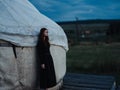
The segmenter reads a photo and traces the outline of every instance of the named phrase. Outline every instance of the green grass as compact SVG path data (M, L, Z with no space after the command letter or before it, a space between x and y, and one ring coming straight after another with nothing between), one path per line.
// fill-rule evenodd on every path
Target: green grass
M101 45L79 45L68 47L70 48L68 52L67 53L67 68L68 72L81 73L98 74L110 75L114 75L116 77L120 84L120 44L103 44Z

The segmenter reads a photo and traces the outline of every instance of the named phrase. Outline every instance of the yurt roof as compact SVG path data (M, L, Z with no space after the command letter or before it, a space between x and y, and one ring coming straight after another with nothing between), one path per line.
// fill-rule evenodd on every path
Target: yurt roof
M0 0L0 10L1 14L0 15L0 39L8 41L18 46L35 46L37 42L37 38L41 28L43 28L43 27L48 29L49 38L50 42L50 44L53 44L58 45L64 47L67 51L68 49L67 39L65 34L62 28L53 21L42 14L27 0Z

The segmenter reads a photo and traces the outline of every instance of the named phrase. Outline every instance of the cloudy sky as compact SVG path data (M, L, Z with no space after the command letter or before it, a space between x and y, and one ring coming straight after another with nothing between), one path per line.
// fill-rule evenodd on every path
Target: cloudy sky
M55 21L71 21L75 20L76 16L79 20L96 19L120 19L120 0L29 0L39 11L48 17Z

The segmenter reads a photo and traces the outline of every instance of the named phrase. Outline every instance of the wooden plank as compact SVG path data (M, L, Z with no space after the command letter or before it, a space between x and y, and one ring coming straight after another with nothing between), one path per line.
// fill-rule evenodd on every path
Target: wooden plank
M73 90L111 90L112 87L115 81L115 78L112 76L108 76L94 75L83 74L79 74L67 73L64 79L63 89L64 88L63 90L68 90L66 89Z
M66 77L70 77L73 78L71 77L76 78L83 78L95 80L102 80L107 79L105 80L110 81L116 79L112 76L104 76L106 75L102 76L100 75L96 75L82 74L78 74L72 73L68 73L67 72Z
M106 89L94 88L83 87L79 87L69 86L66 85L62 87L65 88L62 90L106 90Z
M92 84L80 83L76 83L72 82L74 83L64 83L64 85L66 85L78 87L82 87L95 88L106 89L110 89L112 87L110 86L102 85Z
M98 82L98 80L94 80L90 79L89 80L85 78L78 78L80 79L72 78L65 78L64 80L69 82L70 81L78 83L86 83L99 84L109 85L113 84L113 81L107 81L103 82L103 80L99 80Z

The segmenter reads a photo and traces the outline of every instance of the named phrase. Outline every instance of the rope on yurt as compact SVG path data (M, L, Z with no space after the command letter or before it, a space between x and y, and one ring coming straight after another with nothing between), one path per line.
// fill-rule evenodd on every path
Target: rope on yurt
M12 46L15 58L17 58L16 49L16 47L13 43Z

